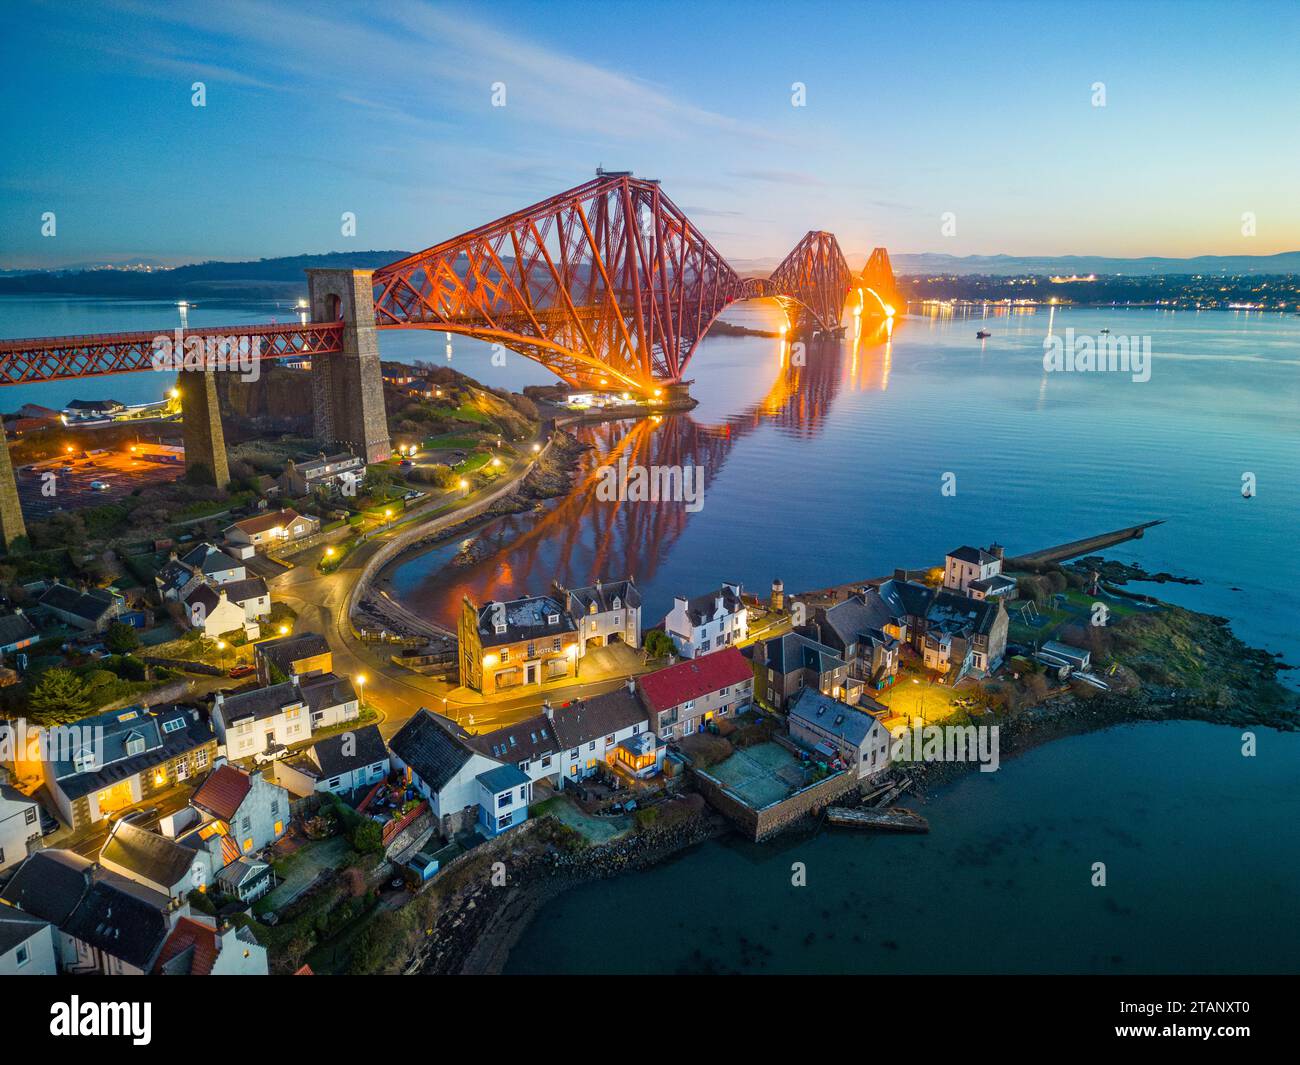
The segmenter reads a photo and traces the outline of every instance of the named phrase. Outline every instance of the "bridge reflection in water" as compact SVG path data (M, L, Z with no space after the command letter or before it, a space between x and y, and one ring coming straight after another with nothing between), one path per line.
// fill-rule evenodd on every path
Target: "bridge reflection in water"
M436 563L455 550L452 562L415 586L401 580L405 605L453 626L462 595L479 602L544 591L554 579L572 587L631 574L645 591L693 518L685 502L611 501L597 497L601 466L616 466L625 458L629 466L703 466L706 489L720 475L734 446L746 436L768 424L784 434L809 439L822 432L840 391L882 391L888 388L893 330L905 327L899 319L875 319L853 329L850 338L809 342L801 359L788 340L772 341L775 376L767 393L757 403L717 424L700 423L690 414L672 414L644 419L589 424L573 431L593 448L584 455L574 487L567 496L541 505L539 510L495 519L453 548L437 548L428 563Z

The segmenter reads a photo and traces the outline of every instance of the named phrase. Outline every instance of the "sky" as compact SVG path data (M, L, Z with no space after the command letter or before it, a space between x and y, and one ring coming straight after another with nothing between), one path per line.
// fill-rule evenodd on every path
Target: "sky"
M854 267L878 244L898 253L1161 256L1268 254L1300 248L1300 3L835 3L608 0L452 4L397 0L366 4L88 0L75 4L6 0L0 44L0 269L147 259L169 264L367 249L419 250L589 179L598 165L655 179L733 264L779 260L810 228L834 231ZM343 212L356 214L355 236L341 233ZM193 106L193 83L203 82L206 106ZM54 212L54 236L41 234L45 212ZM1245 213L1254 215L1254 236L1242 234Z

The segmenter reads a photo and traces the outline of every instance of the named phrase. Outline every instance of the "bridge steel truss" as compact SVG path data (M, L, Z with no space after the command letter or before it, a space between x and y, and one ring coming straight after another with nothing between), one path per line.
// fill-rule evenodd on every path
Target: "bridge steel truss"
M271 323L171 331L159 330L32 339L0 340L0 386L87 377L157 369L172 371L186 369L186 350L200 351L188 345L202 343L205 357L225 358L233 362L244 354L262 360L329 353L342 350L343 327L341 323L316 323L301 325ZM179 334L183 341L181 350L173 352L174 341ZM159 363L160 352L165 352L165 362ZM159 347L159 340L167 341L167 346ZM211 363L198 362L199 369Z
M723 307L741 297L744 281L655 182L615 173L598 178L381 269L374 273L376 322L380 328L423 327L466 335L503 345L531 357L574 386L647 389L660 382L678 382L700 338Z

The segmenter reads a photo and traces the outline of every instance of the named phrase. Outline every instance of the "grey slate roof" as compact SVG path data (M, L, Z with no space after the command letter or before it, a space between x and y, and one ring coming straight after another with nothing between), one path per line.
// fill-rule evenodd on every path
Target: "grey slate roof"
M1003 574L996 574L990 577L977 579L970 581L968 586L987 593L999 590L1010 590L1016 586L1016 580Z
M998 557L983 549L964 545L948 553L948 556L970 564L981 565L987 565L996 561Z
M641 605L641 596L633 580L629 579L602 583L598 586L594 585L588 587L568 589L569 606L578 614L587 614L594 604L597 613L615 609L613 604L616 598L623 607L635 608Z
M37 630L31 622L25 615L17 613L11 613L0 616L0 647L18 643L36 636Z
M218 586L219 590L224 591L229 601L241 604L248 600L260 597L267 597L269 593L264 579L260 577L252 577L244 579L227 582Z
M79 798L182 755L212 740L211 727L197 717L197 712L177 706L147 710L137 706L82 719L76 724L84 728L102 728L102 759L89 771L78 773L71 759L72 751L58 751L69 756L51 762L50 767L57 785L69 799ZM134 733L144 738L145 749L137 754L128 754L126 747L127 739ZM168 726L176 721L180 725L168 731Z
M61 927L69 935L131 965L148 971L167 937L169 929L166 915L154 905L111 884L102 881L95 883Z
M788 716L814 724L820 729L842 739L856 747L860 747L876 723L875 719L870 715L811 688L804 688L788 705Z
M56 583L44 593L39 601L39 605L63 611L92 622L97 622L115 603L115 595L104 589L95 589L85 592L81 592L60 583Z
M337 734L318 741L313 746L316 761L324 777L333 777L386 760L389 755L378 727L372 724L352 731ZM347 737L352 737L355 746L352 754L344 754Z
M515 765L511 764L497 767L479 774L476 779L492 794L496 795L514 788L527 785L529 777Z
M285 707L305 701L297 683L291 680L225 697L220 705L220 713L227 725L249 718L263 720L278 715Z
M423 708L408 721L389 742L389 747L403 762L411 767L433 791L440 791L472 757L474 752L440 725L427 709Z
M718 599L721 599L722 609L729 614L737 613L743 606L742 598L732 590L741 588L738 584L729 583L722 585L719 589L693 597L687 600L686 608L688 617L693 626L699 626L715 617Z
M94 865L91 861L72 851L48 849L34 852L19 867L0 893L1 900L59 926L67 919L88 890Z
M489 732L476 735L466 740L468 745L488 757L517 764L522 761L533 761L545 755L555 753L561 748L553 723L545 714L539 714L524 720Z
M208 576L225 571L244 568L244 564L211 543L205 542L196 546L179 558L180 562Z
M764 645L766 667L783 674L802 669L810 669L820 674L842 667L846 663L832 648L799 633L792 632L766 641Z
M624 686L611 692L589 698L575 699L569 705L555 710L553 724L562 747L568 749L614 733L638 723L649 723L649 714L637 694Z
M312 712L317 712L357 700L357 695L351 676L341 677L331 672L300 679L299 687L303 697Z
M189 875L197 853L194 849L125 821L118 821L100 853L101 861L108 861L129 870L144 880L169 889L185 880Z
M290 672L290 666L293 661L325 654L329 651L329 646L325 638L317 633L306 632L277 638L256 644L255 653L259 659L264 659L273 664L287 676Z
M26 941L50 923L40 917L20 911L12 907L0 907L0 955L7 953Z
M573 619L555 597L547 596L529 596L503 603L490 602L481 607L478 614L478 633L483 646L494 646L528 640L542 639L576 631L577 627ZM504 607L506 632L496 633L494 623L499 607ZM547 620L551 616L558 618L554 623Z

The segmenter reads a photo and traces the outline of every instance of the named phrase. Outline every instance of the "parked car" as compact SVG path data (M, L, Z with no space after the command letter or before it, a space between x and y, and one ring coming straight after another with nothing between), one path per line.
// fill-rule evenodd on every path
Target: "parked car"
M110 825L119 822L132 822L143 821L156 816L161 812L157 806L119 811L110 814L108 820Z
M109 483L97 480L90 482L90 489L94 491L106 491L111 487Z
M228 675L232 678L240 678L248 676L256 672L256 667L251 664L242 664L234 667L229 670Z

